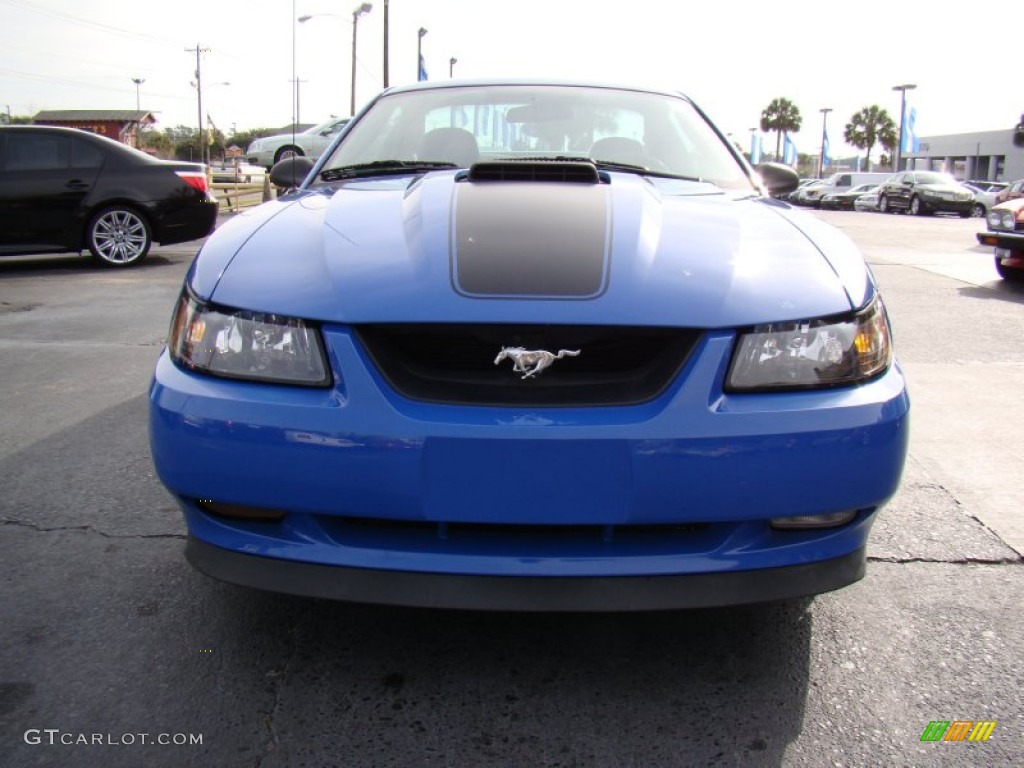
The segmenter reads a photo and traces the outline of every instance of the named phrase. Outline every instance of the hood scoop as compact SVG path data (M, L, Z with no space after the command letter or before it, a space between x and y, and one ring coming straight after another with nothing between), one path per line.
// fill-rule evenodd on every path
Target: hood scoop
M465 178L469 181L514 181L598 184L601 180L597 168L593 163L584 161L513 161L499 161L479 162L471 166Z

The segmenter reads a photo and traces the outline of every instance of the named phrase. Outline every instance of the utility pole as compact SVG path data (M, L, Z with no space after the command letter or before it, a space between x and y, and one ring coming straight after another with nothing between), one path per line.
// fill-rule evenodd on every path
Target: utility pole
M192 49L185 49L186 52L194 52L196 56L195 82L196 84L198 107L199 152L200 156L200 162L209 164L209 154L208 145L204 136L204 127L202 103L201 66L201 53L210 52L210 49L204 49L197 43L196 47Z

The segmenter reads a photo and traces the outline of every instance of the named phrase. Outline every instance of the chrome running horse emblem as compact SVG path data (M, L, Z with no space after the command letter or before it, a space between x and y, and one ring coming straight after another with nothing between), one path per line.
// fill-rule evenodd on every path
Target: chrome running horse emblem
M503 347L494 361L495 366L508 357L513 360L513 371L525 374L520 378L525 379L533 377L552 365L553 362L566 356L576 356L580 355L580 350L568 350L562 349L556 354L543 350L527 350L521 347Z

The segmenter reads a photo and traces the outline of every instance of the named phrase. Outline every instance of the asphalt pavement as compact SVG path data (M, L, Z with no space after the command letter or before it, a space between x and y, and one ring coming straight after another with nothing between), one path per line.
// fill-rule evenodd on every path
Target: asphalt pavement
M898 351L910 381L913 406L910 455L901 488L872 531L867 578L851 587L806 602L633 615L521 615L386 608L290 598L219 584L193 571L182 557L185 529L176 506L154 476L146 434L146 391L193 248L158 249L137 269L109 272L70 259L0 260L0 633L0 766L398 766L640 768L667 766L1017 766L1024 762L1023 541L1016 526L1024 494L1014 462L1022 420L1012 405L1024 365L1024 290L997 282L990 256L973 244L974 221L838 213L821 215L852 234L872 263L892 315ZM930 722L996 722L986 742L923 742ZM856 482L856 466L835 482Z

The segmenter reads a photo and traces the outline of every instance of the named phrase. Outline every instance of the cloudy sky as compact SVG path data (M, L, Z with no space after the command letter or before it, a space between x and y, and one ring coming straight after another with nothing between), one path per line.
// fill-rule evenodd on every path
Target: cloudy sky
M451 57L456 77L530 76L578 78L668 87L688 94L745 147L764 107L775 97L788 97L800 108L805 124L795 139L800 152L816 153L820 146L823 107L833 109L827 120L834 154L842 145L842 128L856 110L877 103L896 118L901 100L892 86L911 82L919 136L1013 128L1024 110L1019 88L1008 87L994 56L985 64L941 6L930 2L783 0L779 2L656 0L608 3L597 0L389 0L390 84L403 84L416 79L417 29L429 30L421 42L430 79L448 78ZM135 109L137 92L133 78L145 79L138 89L140 107L157 112L160 127L197 123L194 48L201 47L204 110L222 130L283 126L292 119L292 78L299 79L299 119L309 124L349 113L353 0L183 0L162 4L141 0L0 0L0 26L6 33L0 69L0 108L22 116L49 109ZM358 21L357 108L383 85L383 0L372 0L373 9Z

